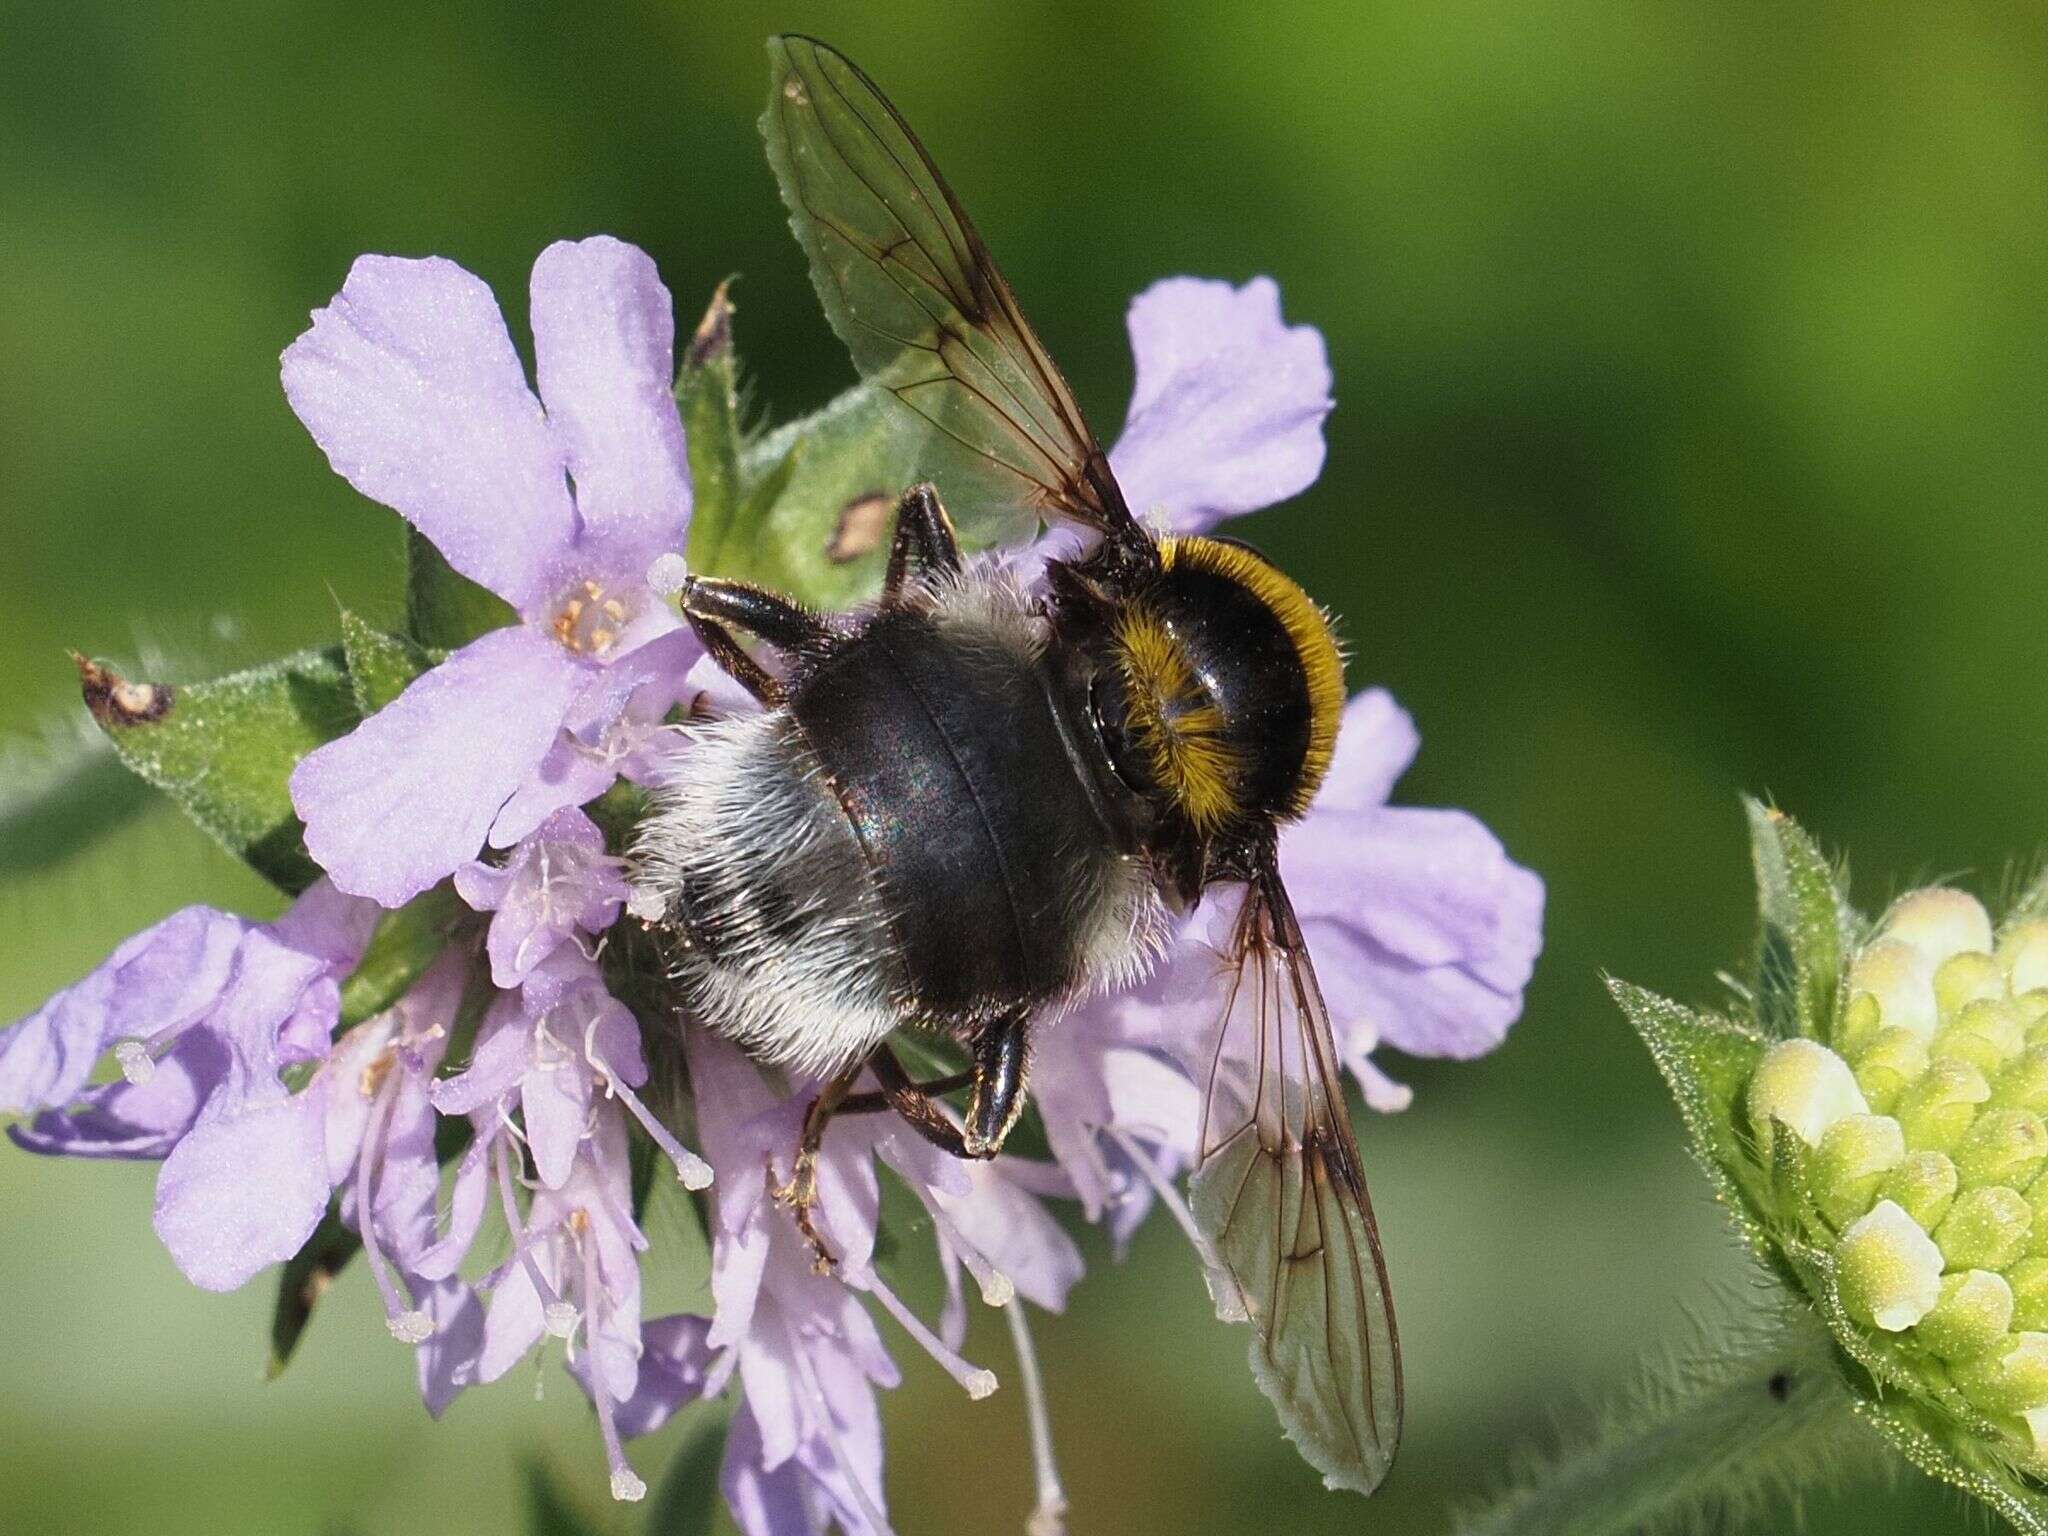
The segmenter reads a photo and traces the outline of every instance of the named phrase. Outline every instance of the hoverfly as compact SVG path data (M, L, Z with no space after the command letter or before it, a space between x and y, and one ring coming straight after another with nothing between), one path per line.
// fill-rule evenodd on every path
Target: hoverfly
M1246 546L1225 539L1154 537L1134 519L1105 454L966 214L901 116L859 68L823 44L793 35L771 41L770 154L829 315L858 366L928 428L921 484L901 498L879 605L836 626L757 586L690 577L677 599L714 658L767 708L696 727L639 846L640 878L674 943L681 1009L766 1060L822 1078L787 1196L806 1225L814 1157L833 1114L887 1108L960 1157L994 1157L1024 1105L1031 1030L1086 993L1131 984L1157 958L1170 918L1219 884L1243 889L1212 1035L1191 1207L1235 1293L1219 1304L1254 1323L1254 1372L1329 1482L1369 1492L1384 1476L1400 1432L1403 1385L1387 1275L1345 1103L1330 1021L1276 862L1278 827L1304 812L1331 760L1343 698L1341 659L1326 619L1297 584ZM1042 597L964 560L940 492L957 502L1018 504L1096 536L1085 555L1048 562ZM905 1025L947 1031L965 1046L971 1067L954 1078L916 1083L888 1042ZM788 664L773 672L738 642L744 631ZM967 1089L958 1120L937 1096Z

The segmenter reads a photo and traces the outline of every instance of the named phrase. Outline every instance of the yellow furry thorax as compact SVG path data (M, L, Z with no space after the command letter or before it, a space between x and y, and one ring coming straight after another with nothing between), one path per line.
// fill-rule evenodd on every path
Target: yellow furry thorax
M1242 791L1248 767L1244 745L1231 737L1231 723L1210 695L1185 648L1162 617L1139 600L1118 616L1115 642L1127 685L1129 725L1156 779L1203 835L1215 832L1248 814ZM1344 700L1342 657L1327 616L1296 582L1253 551L1234 544L1198 537L1165 537L1158 544L1162 568L1191 567L1221 577L1246 590L1281 624L1300 666L1310 705L1309 739L1288 814L1304 814L1332 761Z

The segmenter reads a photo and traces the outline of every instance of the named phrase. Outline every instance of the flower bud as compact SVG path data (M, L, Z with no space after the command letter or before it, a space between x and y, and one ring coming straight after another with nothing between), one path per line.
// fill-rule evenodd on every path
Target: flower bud
M1964 1189L2000 1184L2020 1191L2029 1188L2048 1160L2048 1126L2034 1113L2023 1110L1988 1110L1980 1115L1952 1154Z
M1953 1369L1955 1381L1976 1405L1988 1412L2018 1414L2048 1404L2048 1333L2026 1332L2010 1336L2007 1342L1971 1360L1957 1363Z
M1817 1205L1831 1222L1841 1227L1869 1209L1884 1177L1903 1162L1907 1155L1904 1135L1896 1120L1876 1115L1850 1115L1836 1122L1823 1135L1820 1146L1809 1165L1809 1184Z
M1883 1011L1878 999L1869 992L1856 992L1843 1009L1831 1033L1831 1042L1834 1049L1854 1065L1885 1027Z
M1868 1107L1845 1060L1812 1040L1793 1039L1772 1046L1754 1072L1747 1093L1748 1110L1758 1134L1768 1140L1769 1126L1774 1119L1785 1123L1810 1146L1817 1146L1828 1128L1847 1115L1867 1113Z
M1987 953L1972 951L1955 954L1941 963L1934 973L1933 988L1939 1016L1948 1018L1975 1001L2004 999L2007 990L2004 973L1995 958Z
M1962 891L1938 887L1913 892L1896 903L1883 921L1884 937L1909 944L1936 967L1955 954L1968 951L1989 951L1992 947L1992 930L1987 912L1975 898Z
M2032 1256L2021 1260L2008 1271L2006 1277L2015 1299L2014 1315L2010 1327L2025 1330L2048 1330L2048 1256Z
M1976 1117L1978 1107L1989 1097L1990 1089L1981 1071L1968 1063L1952 1058L1933 1062L1926 1073L1906 1089L1894 1111L1905 1132L1909 1146L1917 1150L1949 1151L1961 1141Z
M1949 1268L1981 1268L2002 1270L2024 1252L2031 1229L2032 1213L2026 1198L2003 1186L1968 1190L1960 1195L1933 1235Z
M1879 1007L1883 1026L1908 1029L1924 1039L1932 1036L1937 1020L1931 983L1932 968L1912 945L1898 940L1879 939L1859 952L1848 973L1853 1004L1869 996Z
M1997 955L2007 974L2012 992L2017 995L2040 989L2048 989L2048 920L2036 918L2014 924L1999 940Z
M1855 1077L1873 1111L1886 1114L1892 1113L1905 1089L1925 1072L1930 1062L1929 1047L1925 1036L1905 1027L1887 1027L1878 1032L1856 1060Z
M1989 1271L1976 1269L1945 1275L1941 1282L1939 1302L1917 1326L1917 1336L1938 1354L1952 1360L1979 1355L1995 1346L2011 1327L2015 1309L2015 1294L2005 1278Z
M1901 1207L1885 1200L1848 1229L1835 1251L1841 1301L1856 1319L1889 1332L1900 1332L1920 1321L1940 1300L1943 1255L1935 1244Z
M1947 1214L1959 1190L1959 1175L1952 1161L1942 1153L1925 1151L1911 1153L1904 1162L1882 1182L1879 1192L1880 1197L1898 1205L1924 1230L1932 1231Z
M2048 1045L2032 1045L2015 1060L2006 1065L1992 1082L1992 1093L1986 1108L2009 1108L2048 1112Z
M1937 1031L1932 1047L1933 1057L1962 1059L1974 1065L1990 1078L2019 1056L2026 1046L2026 1026L2018 1010L2003 996L1969 1001Z

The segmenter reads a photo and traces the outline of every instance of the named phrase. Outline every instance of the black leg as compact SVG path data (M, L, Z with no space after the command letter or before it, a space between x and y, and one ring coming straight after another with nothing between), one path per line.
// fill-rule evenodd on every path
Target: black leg
M912 1081L885 1043L876 1049L868 1064L882 1085L880 1093L851 1096L841 1108L841 1112L860 1112L871 1107L893 1109L918 1133L948 1154L963 1158L970 1157L962 1131L945 1111L939 1095L970 1085L973 1074L965 1073L927 1083Z
M906 581L914 574L957 572L962 562L956 531L934 487L928 482L913 486L897 503L895 528L885 575L882 600L885 607L896 604Z
M743 583L713 578L689 577L676 597L684 616L744 630L784 651L803 651L817 648L829 638L829 632L818 617L772 592Z
M973 1044L973 1082L966 1113L965 1149L968 1157L995 1157L1024 1107L1028 1058L1027 1022L1024 1015L1014 1015L989 1024Z
M772 707L780 703L782 698L781 684L751 657L724 626L712 620L689 614L687 620L717 665L764 705Z

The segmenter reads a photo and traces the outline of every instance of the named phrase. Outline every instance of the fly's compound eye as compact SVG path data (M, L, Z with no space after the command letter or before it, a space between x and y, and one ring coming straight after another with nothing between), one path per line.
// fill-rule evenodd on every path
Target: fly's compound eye
M1090 688L1090 712L1107 760L1118 782L1134 796L1146 796L1156 787L1142 748L1134 737L1129 721L1127 683L1119 670L1111 668L1098 672Z

